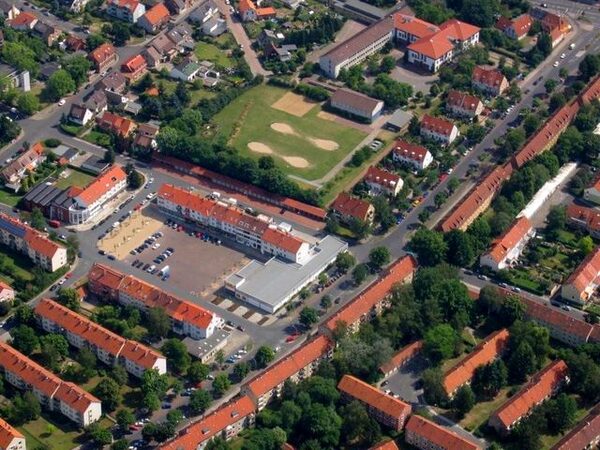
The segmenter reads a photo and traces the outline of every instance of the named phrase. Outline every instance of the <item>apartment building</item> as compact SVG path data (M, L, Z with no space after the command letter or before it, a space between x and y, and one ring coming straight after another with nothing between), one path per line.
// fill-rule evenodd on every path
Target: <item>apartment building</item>
M412 415L405 427L405 438L406 442L422 450L482 450L482 447L464 438L448 428L440 426L429 420L417 415Z
M533 24L533 18L529 14L525 13L513 19L508 18L503 16L499 18L495 25L495 27L504 33L504 34L512 39L520 40L526 37Z
M383 271L380 277L349 302L322 325L322 330L326 333L333 333L339 324L346 326L349 332L353 333L358 331L361 324L370 321L374 316L379 315L382 311L390 306L390 296L393 291L394 286L405 283L411 282L414 274L417 268L417 262L412 256L408 255L396 260L393 264Z
M422 137L439 142L444 145L449 145L460 135L458 128L451 121L437 117L432 116L425 114L422 118L420 126L420 133Z
M565 362L557 359L532 377L528 383L523 386L519 392L515 394L496 411L490 417L488 424L501 434L506 434L525 417L538 405L555 394L563 385L569 381L568 374L568 368Z
M369 187L370 192L375 195L381 194L394 197L401 191L404 183L400 176L383 169L374 166L370 166L363 180Z
M387 441L379 444L377 444L369 449L370 450L399 450L399 448L395 442L391 440Z
M88 273L88 288L90 293L119 302L124 305L131 305L146 313L151 308L163 308L171 320L172 330L178 334L188 336L197 340L211 336L217 328L222 327L224 321L220 317L194 303L179 298L166 292L131 275L127 275L103 264L95 263Z
M514 261L516 261L524 249L529 240L535 235L535 231L530 220L523 216L515 220L507 230L499 237L494 240L489 251L480 257L480 265L491 268L492 270L497 271L504 269L510 265Z
M401 139L400 139L395 142L392 152L392 159L396 162L410 166L417 170L423 170L428 167L433 161L433 157L429 150L420 145L414 144Z
M330 206L332 213L343 222L347 223L353 220L357 220L368 223L372 223L374 219L375 209L373 205L366 200L355 198L345 192L341 192Z
M166 358L152 349L132 340L127 340L83 316L50 299L42 299L36 306L34 310L39 324L48 333L59 333L65 336L69 343L76 348L87 348L94 352L100 361L109 366L122 365L131 374L136 377L141 378L146 370L156 370L161 374L166 374Z
M350 375L344 375L337 386L342 396L342 400L349 402L355 399L362 404L373 419L385 426L398 431L402 430L412 410L410 405Z
M107 14L120 20L131 23L135 23L146 13L145 5L136 0L107 0L106 9Z
M596 238L600 238L600 209L588 207L573 203L571 203L566 207L567 220L570 225L587 231L592 236Z
M561 297L564 299L580 305L586 304L591 298L600 284L600 246L590 253L572 273L561 287Z
M507 79L500 70L493 68L486 68L479 66L474 68L472 76L472 84L474 88L489 95L496 96L501 95L509 87L509 83Z
M272 218L263 215L255 217L247 213L237 206L235 202L231 200L227 202L201 197L197 194L169 184L163 184L158 192L157 203L160 208L175 217L193 221L218 230L232 237L238 242L267 254L278 256L296 263L303 263L309 259L311 246L306 242L280 227L274 225Z
M148 71L147 62L141 54L138 54L131 57L124 61L121 65L121 71L127 79L129 84L135 83L142 78L143 78Z
M21 432L14 428L7 422L0 418L0 450L26 450L26 442L25 438Z
M32 392L36 397L42 406L52 412L59 412L80 426L85 427L100 419L102 413L100 400L73 383L65 382L46 369L36 363L7 344L0 342L0 369L4 372L5 380L18 389Z
M352 118L356 117L370 123L380 116L384 106L384 102L352 90L343 88L339 88L331 96L329 100L329 105L334 109L339 111L343 114L348 115Z
M249 381L241 387L241 393L251 399L258 411L264 409L272 398L280 397L285 381L290 381L296 383L310 377L317 368L320 362L331 357L333 352L333 344L327 336L320 335L307 342L290 354L279 360Z
M54 242L40 232L25 224L18 219L10 216L4 213L0 213L0 242L6 246L27 256L31 259L34 264L39 266L48 271L53 272L67 265L67 249L61 245Z
M476 118L483 112L484 106L480 99L473 95L455 90L451 90L447 95L446 106L449 112L456 116L466 118Z
M412 343L404 347L394 354L390 360L380 366L379 371L387 378L396 373L399 369L410 361L422 351L424 341L420 340Z
M444 375L443 384L445 391L449 398L452 398L458 389L462 386L470 383L477 369L477 368L492 362L501 356L507 348L509 339L509 333L507 329L501 329L491 334L474 348L468 355L457 364L449 369Z
M320 57L319 62L319 66L326 76L333 78L337 78L341 69L347 69L361 63L369 57L382 49L392 38L394 30L394 19L391 17L386 17L361 31L345 41L342 42L325 54Z
M600 444L600 405L596 405L584 419L583 419L557 443L550 450L585 450L597 448L598 444Z

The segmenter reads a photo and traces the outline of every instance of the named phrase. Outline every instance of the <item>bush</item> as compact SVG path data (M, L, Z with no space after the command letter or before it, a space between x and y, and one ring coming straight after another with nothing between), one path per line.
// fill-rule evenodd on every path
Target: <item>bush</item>
M294 90L297 93L306 96L306 97L316 101L327 101L330 97L330 93L324 88L317 86L313 86L305 84L298 84Z
M44 141L44 145L49 148L54 148L58 147L62 143L59 139L53 138L49 138Z

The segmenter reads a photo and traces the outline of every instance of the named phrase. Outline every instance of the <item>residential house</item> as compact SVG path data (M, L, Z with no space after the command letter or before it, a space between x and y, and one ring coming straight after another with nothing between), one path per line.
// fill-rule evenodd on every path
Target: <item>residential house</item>
M150 42L149 47L153 48L161 57L161 62L166 62L171 60L175 56L179 54L176 44L165 34L160 34Z
M115 49L113 45L109 43L104 43L89 53L89 58L94 66L94 67L98 73L102 73L112 65L117 62L118 56Z
M73 35L68 35L65 41L65 42L67 49L72 52L77 52L84 51L86 47L86 41L81 38L78 37Z
M38 322L43 330L49 333L58 333L63 335L71 345L79 349L87 348L93 352L101 362L109 366L121 365L128 373L140 379L146 370L155 370L160 374L167 374L166 358L154 350L137 342L123 338L89 319L50 299L41 299L34 309L34 313Z
M333 344L326 336L318 335L288 355L279 360L244 384L241 388L241 394L249 397L254 404L256 409L260 411L265 408L272 398L277 398L281 395L285 381L299 382L310 377L322 361L331 358L333 350Z
M7 165L0 170L0 177L4 182L5 186L17 192L21 187L21 182L28 172L33 171L43 162L46 160L46 156L43 147L40 143L36 143L29 149L21 154Z
M21 432L14 428L7 422L0 418L0 450L26 450L26 442L25 438Z
M214 18L219 16L219 10L217 5L214 0L205 0L193 10L188 16L188 20L193 23L201 25Z
M463 450L483 450L483 447L468 440L450 429L437 424L419 415L412 415L406 425L404 435L406 442L415 447L422 450L448 450L452 449Z
M40 232L25 224L19 220L1 212L0 214L0 243L10 248L27 256L35 265L39 266L48 271L53 272L67 265L67 252L66 248L50 239Z
M226 32L228 28L226 20L217 17L213 17L207 21L202 24L201 29L202 33L209 36L213 37L217 37Z
M285 36L281 33L277 33L271 30L265 29L264 28L258 36L256 40L257 45L261 48L266 48L269 44L273 44L277 45L284 40Z
M420 354L423 347L423 340L418 340L404 347L394 354L390 360L380 366L379 371L387 378L394 374L402 367L409 362L416 356Z
M10 301L14 300L15 296L15 292L13 288L9 285L3 281L0 281L0 303L3 302Z
M596 448L600 442L600 406L596 405L584 419L583 419L557 443L550 450L583 450Z
M335 91L331 96L329 100L329 104L332 108L350 116L365 120L370 123L380 115L384 106L384 101L374 99L361 93L347 89L342 88Z
M369 450L400 450L396 443L392 440L390 440L379 444L377 444L370 448ZM292 450L294 449L290 449L288 450Z
M403 181L401 177L396 174L387 171L374 166L370 166L363 180L369 187L370 192L376 194L382 194L394 197L400 192L403 186Z
M97 117L96 120L97 126L102 130L113 133L120 137L125 138L132 134L138 125L129 119L119 116L108 111L105 111L102 115Z
M600 205L600 178L598 178L592 186L584 190L583 198L589 202L593 203L596 205Z
M489 251L480 257L480 265L491 268L492 270L497 271L507 268L513 262L517 260L528 242L535 234L532 224L526 217L522 216L514 221L512 225L499 237L494 240Z
M199 64L191 58L184 58L181 62L173 67L170 72L170 77L183 81L191 82L196 79L201 68L200 64Z
M286 62L292 60L293 53L297 51L297 46L294 44L284 44L280 46L276 46L276 44L272 43L268 43L265 47L263 51L265 58L275 58L282 62Z
M23 390L33 393L38 400L42 407L52 412L60 413L81 427L86 427L100 419L102 414L100 400L73 383L66 382L5 343L0 343L0 368L4 373L4 379L19 390Z
M167 8L164 3L158 3L151 7L144 15L140 17L137 23L142 28L147 32L152 34L156 33L169 22L170 18L170 14Z
M84 126L86 125L93 119L94 115L90 110L83 105L76 103L72 103L68 118L72 122L79 125Z
M537 406L555 394L563 385L569 381L567 364L562 360L556 360L537 373L522 387L520 391L513 395L497 410L491 416L487 424L501 434L506 434L512 429Z
M62 32L61 30L38 19L33 28L34 33L50 48L57 40L61 36Z
M600 210L596 208L585 207L574 203L572 203L567 206L566 211L568 223L572 226L586 230L593 238L600 238Z
M14 3L10 0L0 0L0 16L5 20L12 20L18 16L21 12Z
M529 14L525 13L513 19L502 17L496 22L495 27L512 39L520 40L526 37L533 23L533 18Z
M449 398L453 397L459 388L466 384L470 383L478 368L492 362L498 358L500 358L507 348L509 340L509 333L507 329L502 329L493 333L487 337L481 342L464 358L458 363L445 372L443 382L444 389Z
M428 149L420 145L414 144L404 140L400 139L395 142L392 152L393 161L411 166L417 170L423 170L430 166L433 161L433 157Z
M561 290L561 297L566 300L570 301L579 305L584 305L588 303L594 294L600 283L600 246L595 248L571 274L563 284Z
M40 66L40 79L47 81L57 70L61 69L61 65L59 62L55 61L50 61L45 63Z
M96 86L96 90L104 91L105 95L107 95L107 99L110 100L108 97L109 93L123 94L126 88L127 80L124 74L119 71L112 71L103 78Z
M276 10L272 7L267 7L261 8L256 6L252 0L240 0L238 7L238 13L244 22L270 19L276 17Z
M95 90L87 96L84 100L84 106L89 110L95 115L96 115L107 110L108 102L107 97L105 92L101 90Z
M137 0L107 0L107 6L106 10L107 14L120 20L135 24L146 12L145 5Z
M166 32L168 39L174 43L176 47L178 52L183 53L189 53L194 51L197 45L196 41L193 37L193 30L189 24L182 22L177 25Z
M375 211L373 205L365 200L355 198L344 192L341 192L330 206L332 213L344 222L348 223L353 220L359 220L368 223L372 223L374 218Z
M146 61L147 65L149 69L156 69L162 61L162 57L154 47L151 46L144 49L141 54Z
M253 401L246 395L235 398L212 412L204 416L198 421L191 424L179 432L177 436L171 440L166 442L159 447L159 450L203 450L212 439L219 438L226 440L230 440L236 436L244 429L253 425L255 418L255 407Z
M496 96L502 95L505 90L509 88L509 83L507 79L500 70L492 68L485 68L480 66L476 66L473 71L472 78L472 83L473 87L489 95Z
M133 84L140 80L148 72L146 60L144 58L140 53L129 58L122 63L121 68L121 72L123 73L129 84Z
M396 431L402 430L412 410L410 405L350 375L344 375L338 384L338 390L341 392L342 400L348 402L355 400L364 406L367 412L372 418L386 427L391 428Z
M6 20L6 24L12 28L18 31L28 31L33 29L38 20L37 16L31 13L24 11L17 15L12 19Z
M451 144L460 134L458 128L451 121L426 114L421 118L420 131L421 136L441 143L445 145Z
M483 112L484 108L483 104L480 99L473 95L455 90L451 90L448 94L446 100L446 108L453 114L460 117L477 118Z
M0 77L4 79L11 88L19 89L24 92L29 92L31 89L30 79L30 75L29 71L21 71L14 68L5 64L0 63Z
M59 0L60 2L65 8L74 13L78 13L82 12L87 4L88 4L89 0Z
M160 129L159 127L147 123L143 123L138 125L133 143L134 147L140 150L151 150L155 149L157 144L155 139Z

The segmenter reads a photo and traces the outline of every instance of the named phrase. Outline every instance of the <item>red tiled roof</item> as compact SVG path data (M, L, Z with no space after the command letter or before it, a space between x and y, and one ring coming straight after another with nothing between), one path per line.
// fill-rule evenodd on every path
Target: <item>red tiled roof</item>
M326 327L331 331L334 331L338 322L349 325L354 323L363 316L370 313L375 305L380 301L389 295L394 285L404 282L407 278L411 277L417 268L417 262L412 256L408 255L397 260L375 281L342 308L325 323Z
M522 37L528 33L533 23L532 17L528 14L523 14L512 20L512 26L514 30L517 37Z
M399 450L398 446L396 444L393 440L389 440L391 441L384 442L380 444L377 444L369 449L370 450Z
M256 9L256 13L258 17L269 16L276 15L276 10L272 7L265 7L263 8L258 8Z
M497 21L494 26L496 28L501 31L504 31L512 25L512 22L510 18L503 16L501 16Z
M297 211L303 214L308 214L323 220L327 217L327 212L322 208L304 203L298 201L290 198L285 198L282 202L282 204L293 211Z
M532 223L524 216L515 220L507 230L499 237L495 239L489 252L488 253L491 258L497 263L499 263L505 259L507 255L524 237L532 228Z
M196 450L200 443L204 443L233 424L250 415L254 412L254 404L248 396L243 396L222 406L202 419L192 424L180 431L178 436L172 440L160 446L160 450Z
M341 192L331 205L331 208L344 216L349 216L365 221L368 217L369 211L371 208L371 204L367 201L355 198L344 192Z
M9 449L9 446L15 438L24 438L24 436L16 429L12 427L9 423L4 420L0 418L0 449Z
M394 25L396 30L403 31L410 35L415 36L419 39L433 34L439 32L440 28L437 26L413 16L407 15L400 13L396 13L394 16Z
M582 292L591 284L597 280L600 274L600 246L590 253L583 261L571 274L564 283L564 285L572 285L578 292Z
M69 382L62 382L55 394L55 397L81 414L84 414L92 403L100 403L100 400L73 383Z
M472 77L473 81L483 84L492 88L498 88L501 84L505 77L500 70L494 69L488 69L480 66L476 66L473 71Z
M384 374L389 372L402 365L408 360L419 354L423 346L423 341L419 340L412 343L406 346L401 349L395 354L392 357L389 361L381 365L380 370Z
M148 10L146 12L143 16L153 27L161 23L166 21L170 16L169 10L167 8L163 3L158 3L152 7Z
M140 53L129 58L125 61L121 65L122 70L127 71L125 72L133 73L146 67L147 65L146 61Z
M383 186L389 188L394 188L402 181L400 176L379 168L372 166L370 166L364 178L365 181Z
M111 290L118 290L127 275L120 272L108 266L99 263L95 263L90 270L88 274L88 279L98 284Z
M30 26L30 24L38 20L38 19L34 14L24 11L23 11L14 18L7 21L11 27L20 26L26 26L24 25Z
M431 35L426 36L409 45L408 48L413 51L424 55L435 60L443 56L454 48L454 40L465 41L478 33L481 30L477 27L455 19L450 19L439 26L439 31Z
M123 137L126 137L132 131L136 124L131 120L127 118L114 114L108 111L105 111L102 116L97 118L97 122L101 127L108 128L113 132L118 134Z
M428 149L420 145L410 143L404 140L400 139L395 142L393 152L405 158L420 162L424 159L428 152Z
M256 10L256 7L252 0L240 0L238 7L240 14L243 14L247 11L251 9L252 10Z
M110 59L113 58L116 53L116 51L113 45L109 43L102 44L91 52L90 53L90 58L99 65Z
M108 5L112 4L120 8L128 9L129 11L133 11L139 6L140 2L136 0L107 0Z
M155 368L156 362L165 357L150 348L135 341L130 340L126 340L122 349L120 356L132 362L137 365L146 369L150 369Z
M262 235L261 239L266 242L272 245L291 253L296 254L304 243L302 240L292 235L273 228L269 226Z
M405 433L413 433L424 438L438 448L442 448L446 450L481 450L481 447L465 439L450 429L440 426L418 415L412 415L405 427Z
M590 448L589 447L592 442L597 442L600 435L600 405L596 405L589 414L582 420L567 434L557 443L553 446L551 450L580 450Z
M600 231L600 210L594 208L578 205L574 203L570 203L566 209L567 218L575 222L579 225L585 226L590 231Z
M460 387L472 379L477 368L493 361L503 353L508 344L509 334L508 329L503 329L497 331L490 335L483 341L476 346L467 356L456 365L449 369L444 375L444 379L443 384L447 394L453 393Z
M28 246L32 249L37 253L43 255L48 258L53 258L57 251L65 248L44 236L38 231L28 227L24 240L27 242Z
M421 123L421 127L422 127L432 132L446 136L450 136L455 126L453 122L437 117L426 114L422 117Z
M338 384L338 390L380 411L389 416L397 418L406 417L410 414L411 410L410 405L392 396L387 394L376 388L350 375L344 375Z
M475 112L481 103L480 99L473 95L455 90L451 90L448 94L447 99L447 103L448 105L463 109L468 111Z
M497 419L503 425L505 429L509 429L514 423L518 421L534 407L554 392L565 380L568 374L568 368L566 364L563 360L556 360L539 372L534 375L526 385L499 408L491 417Z
M245 387L257 398L272 390L310 364L322 358L328 353L332 346L332 344L326 336L319 335L296 350L281 359L246 383Z
M127 175L120 165L114 165L101 174L86 187L83 190L77 197L88 205L91 205L103 196L107 192L120 183L127 179Z

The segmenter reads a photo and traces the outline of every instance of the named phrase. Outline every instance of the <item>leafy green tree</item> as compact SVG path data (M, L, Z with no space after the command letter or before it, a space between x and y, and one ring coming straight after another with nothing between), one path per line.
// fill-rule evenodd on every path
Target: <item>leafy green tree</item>
M108 428L101 427L97 422L89 426L86 431L86 434L90 440L91 440L97 445L101 447L112 443L112 434Z
M43 214L39 208L34 208L30 214L30 218L31 226L36 229L42 231L46 228L47 224Z
M203 389L200 389L193 391L190 397L189 407L194 414L202 414L210 406L212 402L212 398L209 392Z
M472 389L469 385L464 385L458 389L452 401L452 406L455 411L462 417L468 412L472 409L476 402L475 394Z
M135 169L128 173L127 178L127 182L128 186L132 189L139 189L144 183L144 178L142 174L138 171Z
M526 342L522 342L516 349L510 357L508 361L508 366L510 378L514 382L521 383L525 381L528 375L532 374L536 371L537 367L536 355L530 345Z
M30 327L25 325L21 325L11 330L11 334L12 338L11 345L22 353L28 356L32 354L39 346L39 340L35 331Z
M553 92L559 84L557 80L553 79L547 79L544 84L544 88L545 88L547 94L549 94Z
M158 397L160 401L165 395L169 386L169 382L168 377L165 373L161 375L156 369L145 370L142 376L142 380L141 389L144 394L151 393L155 393Z
M489 400L495 397L504 386L506 386L508 375L508 371L504 362L500 359L499 359L483 366L479 366L475 371L471 385L473 390L479 399L485 400Z
M147 314L147 326L149 333L152 337L157 339L165 337L169 332L171 327L170 320L164 309L160 308L150 308Z
M187 371L187 378L190 382L195 384L200 382L206 379L210 372L210 368L206 365L199 361L192 362Z
M380 71L385 73L389 73L393 70L396 65L396 61L393 57L388 55L383 57L380 63L380 68L379 66Z
M91 62L85 56L81 55L74 55L63 59L61 64L63 69L64 69L68 72L78 88L80 86L87 81L88 77L88 72L92 69Z
M429 368L424 371L422 376L423 384L423 391L425 400L430 404L435 405L440 405L446 403L447 397L443 382L444 378L442 371L438 368Z
M90 34L87 39L86 43L87 45L88 51L92 51L93 50L101 45L106 42L106 39L102 36L98 34Z
M17 322L21 325L32 325L35 321L33 308L27 304L22 304L17 307L15 311L15 315L14 316Z
M162 353L166 356L171 369L177 374L181 375L187 371L191 363L191 357L188 352L186 346L178 339L169 339L163 345L161 349Z
M155 411L159 409L160 407L160 400L156 393L152 392L147 392L144 396L142 400L142 404L144 408L145 408L149 411Z
M234 377L240 382L247 376L250 370L250 367L248 363L244 361L241 361L234 366L233 373Z
M304 307L300 313L299 318L300 323L307 328L309 328L313 325L318 322L319 318L317 311L311 307Z
M585 236L580 239L578 243L578 247L580 251L583 255L587 255L591 253L594 249L594 243L591 237L589 236Z
M475 257L475 250L472 236L460 230L455 229L443 235L447 246L447 254L448 262L460 267L469 267L474 263Z
M33 93L29 92L25 92L20 94L17 98L16 106L19 110L27 115L32 115L37 112L40 108L40 103L38 98Z
M363 283L366 279L368 275L369 272L367 264L361 263L356 266L355 267L352 272L352 276L354 283L358 286Z
M44 364L45 365L53 370L58 370L60 360L61 360L68 355L68 342L63 336L59 334L53 333L39 337L41 353L41 358Z
M565 393L561 393L553 400L547 402L546 409L546 418L548 422L548 427L552 434L558 434L563 433L575 424L578 408L577 403L574 398Z
M115 441L111 444L111 450L127 450L129 446L129 442L124 438L122 438Z
M376 270L378 270L390 262L391 256L389 251L386 247L380 246L372 249L369 254L369 264Z
M321 298L320 303L321 308L325 309L326 310L332 306L332 301L330 296L326 294Z
M125 408L118 411L116 415L116 420L121 429L125 430L135 423L135 417L132 411Z
M462 0L462 7L460 11L461 18L467 22L483 27L491 27L496 21L496 19L500 12L500 1L496 0Z
M359 401L353 401L339 409L342 420L341 432L342 440L348 448L357 447L365 448L369 447L377 441L381 436L381 430L379 425L375 420L370 417L365 408Z
M345 252L339 253L336 259L335 263L336 267L340 272L345 273L350 269L356 264L356 259L350 252L346 251Z
M424 228L420 228L413 236L410 241L410 247L417 255L420 264L424 266L432 266L444 261L448 250L448 248L442 233Z
M118 383L116 384L123 385L127 384L128 380L128 374L126 370L123 366L119 365L115 365L111 370L109 374L110 377Z
M258 350L254 358L255 365L259 369L265 368L268 364L274 360L275 356L275 351L270 347L262 345Z
M118 407L122 400L122 397L120 393L120 387L113 379L109 378L103 378L94 389L94 393L102 402L104 408L109 411L114 411Z
M226 374L220 372L215 378L212 385L213 389L213 392L216 397L220 397L224 395L226 391L230 388L231 384L229 379Z
M440 363L443 359L449 359L454 353L460 339L455 330L449 324L441 324L432 328L426 332L424 340L424 351L434 364Z
M50 76L46 84L45 93L48 98L53 101L58 101L62 97L69 93L73 92L76 88L75 82L69 73L63 69L59 69Z
M80 296L76 289L70 288L62 288L58 291L58 295L57 299L59 303L76 312L80 311Z
M300 426L302 431L301 436L302 441L314 439L320 443L324 448L338 448L340 437L340 431L342 423L342 419L332 407L328 407L318 403L315 403L306 411L301 420Z
M14 395L12 403L12 408L9 408L6 412L8 417L7 418L10 422L16 425L20 425L39 418L41 411L41 407L39 401L32 392L28 391L21 395Z
M183 413L181 410L175 409L168 412L166 418L167 418L167 422L173 425L173 426L177 426L183 419Z

